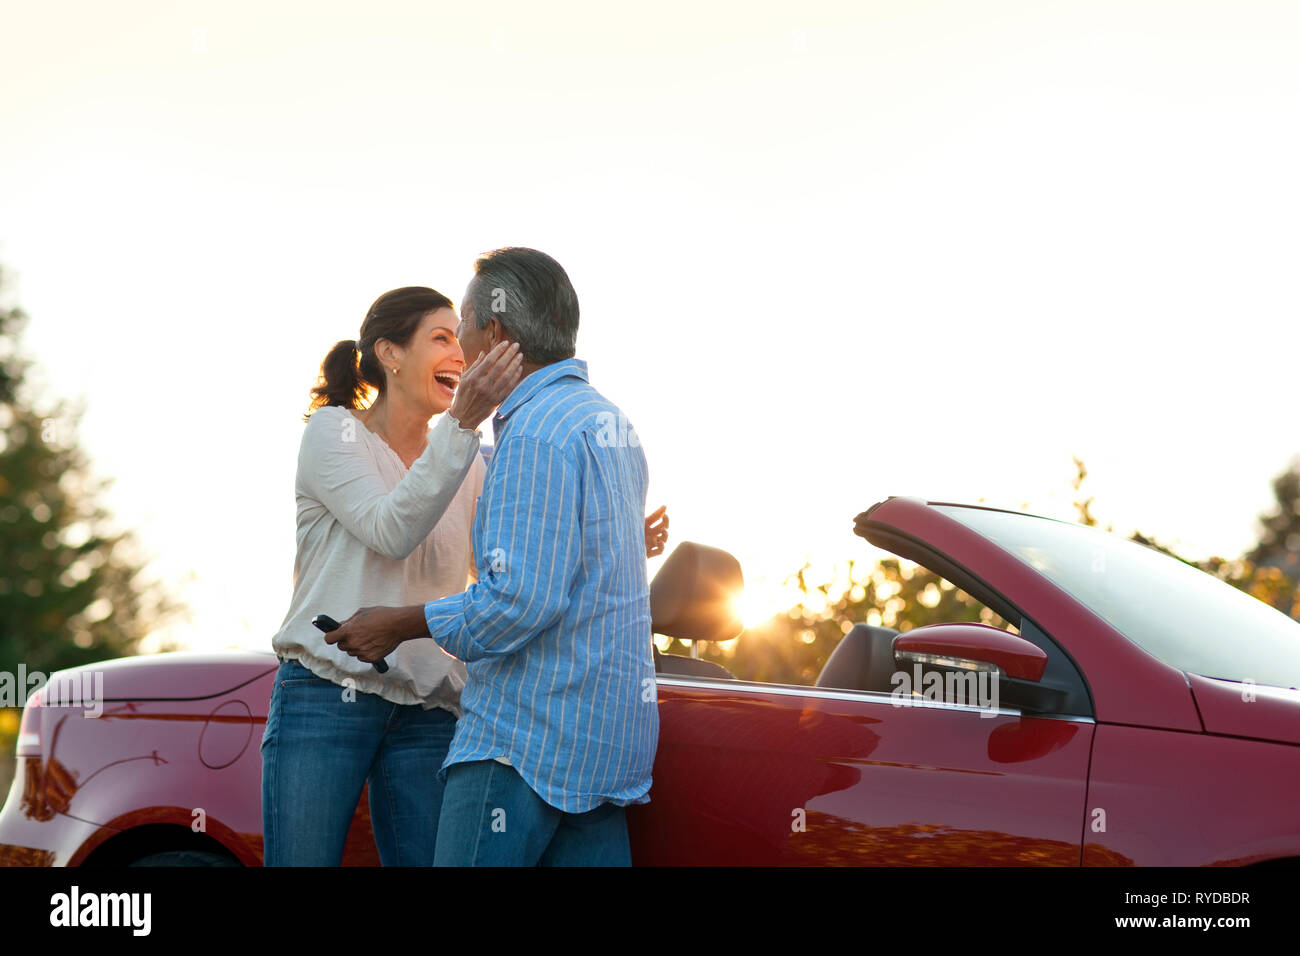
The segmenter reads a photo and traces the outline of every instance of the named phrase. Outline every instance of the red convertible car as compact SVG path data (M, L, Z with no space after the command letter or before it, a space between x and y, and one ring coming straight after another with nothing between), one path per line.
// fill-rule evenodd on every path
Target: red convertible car
M867 541L938 574L1000 615L1015 631L967 623L934 624L901 633L861 622L844 636L812 687L739 681L716 663L656 653L661 731L650 802L627 813L636 864L1099 865L1239 865L1300 859L1300 624L1244 593L1167 555L1092 528L1017 512L894 497L857 516L855 531ZM10 865L261 864L260 741L277 660L268 653L169 654L117 660L56 675L22 714L16 778L0 816L0 862ZM734 639L740 630L728 600L740 583L740 566L725 552L686 543L670 554L651 585L655 632L695 641ZM345 852L346 864L378 864L363 794ZM65 689L94 686L90 673L103 675L94 718Z

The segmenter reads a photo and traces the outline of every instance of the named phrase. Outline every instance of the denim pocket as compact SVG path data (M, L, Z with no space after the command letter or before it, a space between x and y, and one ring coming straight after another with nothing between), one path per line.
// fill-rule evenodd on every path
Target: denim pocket
M315 674L307 668L296 661L284 661L277 672L276 679L278 686L285 688L319 686L338 686L334 682Z

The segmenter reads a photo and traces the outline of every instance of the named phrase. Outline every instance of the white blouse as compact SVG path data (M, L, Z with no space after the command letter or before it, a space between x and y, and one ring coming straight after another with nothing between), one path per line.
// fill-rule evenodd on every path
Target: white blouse
M359 692L373 693L397 704L441 707L460 717L460 694L466 679L465 665L429 640L406 641L388 656L385 675L328 643L310 621L318 613L343 621L361 607L420 604L463 591L475 576L470 531L486 468L479 451L480 432L463 429L447 413L429 430L427 448L408 470L396 452L347 408L329 405L316 410L306 424L299 453L296 482L296 555L291 606L272 644L279 656L296 660L318 676L341 684L349 677Z

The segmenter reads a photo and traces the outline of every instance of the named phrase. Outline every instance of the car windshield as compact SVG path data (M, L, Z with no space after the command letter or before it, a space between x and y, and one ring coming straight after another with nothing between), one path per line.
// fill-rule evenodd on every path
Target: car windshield
M1035 568L1155 658L1189 673L1215 678L1289 688L1300 688L1300 623L1248 594L1212 576L1153 549L1094 528L1036 516L958 506L936 505L934 509L968 526Z

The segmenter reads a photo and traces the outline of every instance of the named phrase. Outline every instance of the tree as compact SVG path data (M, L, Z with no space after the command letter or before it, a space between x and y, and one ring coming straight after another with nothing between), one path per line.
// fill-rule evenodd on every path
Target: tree
M1257 545L1245 557L1255 565L1275 567L1292 580L1300 580L1300 456L1296 456L1285 470L1273 480L1273 490L1276 502L1273 509L1260 515L1258 519L1259 531Z
M1130 539L1160 551L1215 576L1300 621L1300 563L1296 560L1300 547L1300 516L1296 513L1300 502L1300 458L1296 458L1288 470L1275 479L1273 488L1278 502L1274 509L1260 516L1258 523L1261 530L1255 547L1239 558L1229 559L1216 556L1200 561L1189 561L1153 539L1135 531Z
M178 608L153 584L140 581L142 562L132 535L113 530L99 499L109 482L92 477L86 456L71 439L82 412L61 401L39 403L29 382L30 361L21 352L21 336L29 317L17 306L0 307L0 670L16 673L21 663L28 674L55 670L133 653L141 639ZM0 293L5 289L5 276L0 271Z

